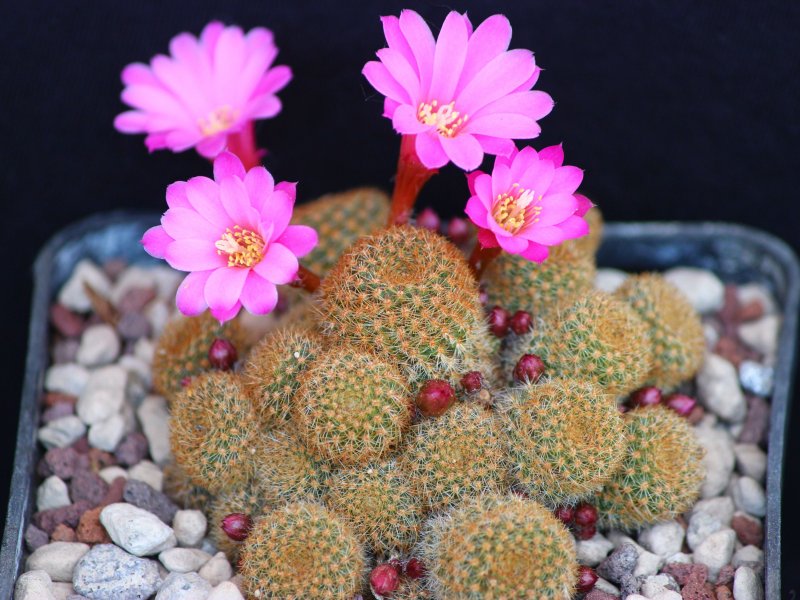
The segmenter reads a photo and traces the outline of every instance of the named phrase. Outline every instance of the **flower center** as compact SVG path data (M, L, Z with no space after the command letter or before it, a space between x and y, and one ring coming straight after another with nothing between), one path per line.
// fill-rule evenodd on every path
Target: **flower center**
M213 110L207 117L198 119L198 125L203 135L207 137L214 135L227 130L233 126L238 118L240 111L235 110L228 105Z
M251 267L260 262L263 258L266 247L264 240L258 233L236 225L233 229L227 228L215 245L218 255L228 254L228 267Z
M454 110L454 101L443 105L439 105L437 100L433 100L429 103L420 103L417 115L419 121L424 124L435 126L439 133L447 137L453 137L457 134L458 130L468 119L468 115L461 116L461 112Z
M498 195L492 210L492 216L500 226L510 233L515 234L521 230L526 224L538 222L542 207L533 203L537 200L535 190L529 190L519 187L519 183L515 183L510 191ZM539 196L538 201L543 197Z

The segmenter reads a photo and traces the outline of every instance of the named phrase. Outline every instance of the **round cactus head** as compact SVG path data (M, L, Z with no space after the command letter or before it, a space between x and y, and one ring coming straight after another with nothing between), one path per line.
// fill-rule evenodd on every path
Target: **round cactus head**
M328 600L353 597L362 585L366 567L365 551L349 525L318 503L298 502L277 509L257 520L241 551L240 570L247 593L254 598L281 600L289 598L309 598Z
M205 487L197 485L191 480L183 469L175 461L171 461L163 467L163 492L180 507L184 509L204 510L213 500L213 496Z
M260 483L257 479L252 479L232 490L224 492L215 497L209 506L203 508L208 511L208 532L209 536L218 550L223 551L234 565L239 558L243 543L231 539L222 528L222 521L229 515L236 513L247 515L254 520L275 507L268 501Z
M578 567L572 538L563 525L544 507L533 501L512 495L504 496L489 494L472 499L444 514L429 521L423 534L422 555L428 570L428 581L435 597L444 600L476 600L490 598L533 598L544 600L563 600L573 597Z
M256 476L259 481L262 492L269 503L279 505L295 501L320 499L324 493L332 470L326 462L318 459L310 453L302 443L290 434L282 431L272 431L262 436L255 458L256 466Z
M528 385L512 391L504 408L505 417L504 421L509 464L515 484L532 497L552 508L558 505L571 504L599 489L617 468L624 454L622 419L614 400L599 387L588 382L563 379L554 379L534 385Z
M637 408L624 414L625 438L626 450L620 467L597 495L595 501L602 524L627 529L637 529L650 524L671 519L689 509L697 499L704 476L702 460L704 453L687 420L664 406L657 405Z

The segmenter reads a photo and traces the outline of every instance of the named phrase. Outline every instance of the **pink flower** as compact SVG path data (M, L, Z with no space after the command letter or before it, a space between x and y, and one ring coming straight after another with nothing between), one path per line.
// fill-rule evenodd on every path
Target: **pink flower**
M563 166L564 155L561 145L546 147L537 153L533 148L527 147L506 158L497 157L491 176L478 171L469 175L469 185L472 195L467 204L465 212L478 227L478 238L482 248L500 247L507 252L521 255L531 261L542 262L548 257L548 246L557 245L566 240L586 235L589 230L583 216L593 204L586 197L575 193L583 178L582 170L573 166Z
M295 184L283 182L276 184L268 171L262 167L255 167L246 172L240 160L230 152L222 152L214 162L214 180L204 177L195 177L186 182L178 181L167 187L166 197L169 208L161 219L161 225L148 229L142 240L145 250L154 257L164 259L175 269L190 272L179 286L176 300L179 310L186 315L196 315L208 308L219 321L231 320L242 307L255 314L266 314L274 308L278 299L276 285L290 283L295 279L299 267L298 258L310 252L317 243L316 231L308 226L289 225L295 200Z
M421 16L412 10L403 10L399 17L388 16L382 18L388 48L377 51L378 61L367 62L362 72L371 84L385 96L384 115L392 120L394 128L401 134L416 136L415 147L419 159L429 169L439 168L451 161L462 169L471 170L479 166L485 154L506 155L514 150L513 139L536 138L541 131L537 121L549 113L554 105L551 97L542 91L530 91L540 74L532 53L523 49L508 50L512 29L506 17L498 14L488 18L474 30L467 16L454 12L449 13L436 40Z
M291 80L291 70L286 66L270 67L278 52L271 31L257 27L246 34L237 26L226 27L218 22L210 22L202 31L199 40L189 33L181 33L170 41L170 56L156 55L149 66L141 63L129 64L121 73L125 87L120 98L134 109L120 114L115 119L115 128L124 133L147 133L145 143L150 151L166 148L179 152L194 146L201 155L212 159L227 146L229 134L247 134L253 120L275 117L281 110L280 100L274 95Z

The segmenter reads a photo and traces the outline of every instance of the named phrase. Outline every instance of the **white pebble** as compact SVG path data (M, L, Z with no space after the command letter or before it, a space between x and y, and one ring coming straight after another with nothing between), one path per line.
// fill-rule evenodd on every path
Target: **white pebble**
M58 300L68 308L77 312L87 312L93 307L84 287L84 283L88 283L91 288L100 295L107 298L111 291L111 284L109 279L103 271L90 260L84 259L75 266L70 277L60 290Z
M226 556L223 552L218 552L214 557L205 564L199 571L200 576L207 580L213 586L230 579L233 574L233 570Z
M129 290L136 288L156 289L156 285L155 276L152 268L148 269L137 266L129 266L121 273L115 282L110 293L110 299L116 306Z
M774 368L755 361L747 360L743 360L739 366L739 378L741 386L747 391L751 392L759 396L766 397L771 395L774 385Z
M746 566L742 566L736 569L733 585L733 592L735 600L763 600L763 586L759 578L752 569Z
M142 426L142 430L148 441L151 456L157 464L165 464L171 457L171 453L169 433L169 412L164 398L152 395L146 397L137 410L137 415Z
M75 363L64 363L50 366L47 370L44 384L46 391L59 392L76 396L80 395L89 380L89 371L82 366Z
M120 411L125 401L128 382L128 372L115 364L97 369L92 372L88 381L76 404L76 412L83 422L89 425L105 420Z
M770 291L760 284L756 283L750 283L737 286L737 299L740 304L746 304L754 300L760 301L763 305L765 314L775 313L777 310L777 305Z
M688 564L693 564L693 558L691 554L687 554L682 552L680 552L666 558L665 564L673 563Z
M691 515L686 533L687 545L693 550L698 546L711 534L730 526L734 510L734 503L729 497L723 496L702 500L696 504Z
M638 537L639 542L648 550L664 558L680 551L682 546L685 533L683 528L677 521L670 521L657 524L641 532Z
M163 583L154 600L207 600L208 596L211 592L212 586L196 573L171 573Z
M681 594L675 591L671 590L665 590L653 596L652 596L650 600L682 600Z
M666 590L675 590L680 588L675 580L671 575L663 574L654 575L646 577L641 586L641 593L646 597L650 598Z
M781 322L780 316L775 315L767 315L757 320L741 324L738 329L739 337L749 346L768 357L771 357L776 352L779 335Z
M702 314L712 313L721 309L724 304L724 285L715 274L707 270L690 267L677 267L664 272L665 279L674 285L685 295L696 311Z
M143 481L159 492L163 490L163 473L159 467L152 462L147 460L142 460L128 470L128 478Z
M100 512L100 521L116 544L135 556L144 556L156 554L170 548L174 547L177 543L173 530L152 513L126 503L115 503L107 506Z
M614 544L602 535L597 532L593 537L587 540L579 540L576 544L576 552L578 561L580 564L592 567L597 566L601 561L605 559L609 552L614 548Z
M710 581L715 581L722 567L726 565L730 562L736 542L736 533L731 529L726 528L709 535L694 551L694 562L704 564L708 567L709 573L708 577Z
M74 415L69 415L52 421L38 430L38 439L47 449L56 448L63 448L71 445L86 433L86 428L79 418Z
M167 302L163 300L157 299L148 304L145 308L143 312L151 324L153 336L158 338L171 316L171 309Z
M50 590L51 580L48 574L42 570L24 572L17 580L14 593L14 600L56 600Z
M226 581L221 583L213 589L207 600L244 600L244 598L236 585L228 581Z
M734 554L731 563L735 569L741 566L746 566L752 569L758 574L762 574L764 567L764 551L753 545L747 545L737 550Z
M699 426L694 428L695 434L699 443L706 450L702 461L705 471L705 478L701 487L701 498L710 498L720 495L728 486L735 462L733 447L733 438L724 428L718 427Z
M40 485L37 491L37 510L42 511L50 509L57 508L71 504L67 484L57 476L53 475L43 481Z
M628 274L620 270L609 268L602 268L597 270L594 283L595 288L612 294L616 289L620 287L628 277Z
M149 365L152 364L155 350L155 345L153 341L147 338L141 338L134 344L134 356L135 356Z
M101 450L109 452L113 452L117 447L125 433L126 426L125 421L122 415L118 413L113 415L106 419L94 424L89 428L88 439L90 445Z
M764 480L766 472L767 462L767 455L757 444L737 444L733 447L736 458L737 469L743 475L748 476L760 482Z
M52 542L40 547L29 556L26 562L26 570L43 570L48 574L52 581L71 582L75 566L78 562L89 550L89 545L76 542Z
M165 266L157 266L149 270L157 287L157 292L160 297L169 301L174 301L175 295L179 286L185 275L170 268Z
M180 548L176 547L164 551L159 554L159 560L166 569L171 572L186 573L198 571L204 565L212 558L209 554L198 549L190 548Z
M734 365L722 357L715 354L707 354L703 364L697 376L697 385L700 399L707 408L724 420L735 423L743 421L746 415L747 407L744 395L739 385L738 373Z
M735 503L737 508L753 516L762 517L766 516L766 498L764 488L754 479L750 477L744 476L739 478L732 484L731 494Z
M50 590L56 600L71 600L71 596L75 595L75 591L71 582L55 582L51 584Z
M634 570L633 575L639 577L646 577L651 575L655 575L664 563L664 558L658 555L642 549L640 553Z
M110 484L119 477L128 478L127 472L124 468L114 465L101 469L98 474L105 482Z
M107 324L96 324L86 328L82 335L76 358L78 363L88 367L102 366L113 362L119 354L121 347L120 340L115 329Z
M200 545L207 531L207 520L202 511L196 510L178 510L174 516L172 526L174 530L179 546L186 547L195 547Z

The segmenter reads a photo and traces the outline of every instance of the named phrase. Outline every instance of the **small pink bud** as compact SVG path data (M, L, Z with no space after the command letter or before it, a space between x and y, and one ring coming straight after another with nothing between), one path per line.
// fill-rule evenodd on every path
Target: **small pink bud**
M569 525L573 522L575 513L574 508L569 506L558 506L554 511L554 516L558 519L565 525Z
M437 380L427 380L422 386L417 396L416 403L420 411L424 416L431 417L439 416L445 413L455 400L455 392L450 384L447 381L435 379Z
M618 411L623 414L628 412L630 410L629 407L623 404L618 404L617 407Z
M372 592L379 597L385 596L397 590L399 583L399 574L397 569L393 566L389 564L380 564L371 571L369 579Z
M545 364L539 356L532 354L524 354L518 361L513 371L514 381L522 383L535 383L541 377L545 370Z
M188 376L183 378L182 378L180 383L181 387L185 388L191 385L192 378Z
M631 404L634 406L640 406L640 407L656 405L661 403L662 399L662 393L659 388L650 386L652 387L646 387L636 390L631 396Z
M410 558L406 564L405 563L404 574L408 577L412 579L419 579L423 577L427 571L424 563L420 560L416 558Z
M488 293L482 285L479 289L479 301L481 305L481 306L485 307L488 303L489 299Z
M436 212L431 207L425 207L418 215L416 219L416 226L424 228L438 233L441 224L441 220Z
M597 509L592 505L583 501L576 507L574 519L577 526L584 527L593 526L596 524L598 517Z
M228 340L224 338L216 338L211 344L208 355L209 360L213 368L221 370L230 370L238 359L238 355L235 346Z
M467 393L473 393L479 391L483 386L483 375L478 371L470 371L462 376L460 383L463 390Z
M690 415L697 404L697 401L693 398L684 394L675 393L668 396L665 402L668 407L680 415L686 417Z
M455 217L450 220L448 227L448 237L456 244L462 244L468 241L470 236L470 226L468 220L457 217Z
M598 577L594 569L584 565L580 565L578 574L577 591L581 593L588 593L593 589L598 579Z
M508 334L510 315L505 309L499 306L494 306L489 312L488 317L488 321L490 329L494 335L500 338L504 337Z
M533 323L532 318L529 312L520 310L515 312L510 321L510 327L513 332L518 335L522 335L529 332L532 328Z
M231 513L222 519L220 526L229 538L235 541L244 541L249 534L252 527L252 520L248 515L241 513Z

